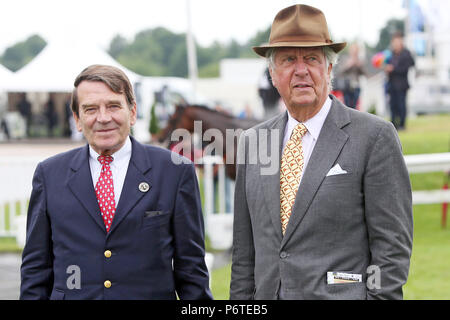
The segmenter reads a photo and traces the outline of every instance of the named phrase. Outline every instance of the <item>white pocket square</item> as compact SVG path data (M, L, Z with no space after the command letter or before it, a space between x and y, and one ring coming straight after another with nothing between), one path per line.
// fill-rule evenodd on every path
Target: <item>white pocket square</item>
M336 175L347 174L348 172L342 169L339 164L336 164L335 166L331 168L329 172L328 172L326 176L331 176Z

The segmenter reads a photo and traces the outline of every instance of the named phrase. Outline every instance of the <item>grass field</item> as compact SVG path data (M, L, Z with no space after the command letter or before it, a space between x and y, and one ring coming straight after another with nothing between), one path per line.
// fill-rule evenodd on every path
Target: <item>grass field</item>
M441 228L442 204L414 206L414 233L413 248L409 278L404 288L404 299L450 299L450 221L447 222L447 228ZM405 154L431 153L450 152L450 115L440 115L438 116L425 116L410 120L408 129L399 134ZM444 173L429 173L425 174L411 174L411 181L413 190L425 190L440 189L449 176Z
M409 278L407 283L404 288L404 299L450 299L450 224L445 230L440 226L442 205L416 205L414 208L414 233L413 248Z
M404 299L450 299L450 209L448 225L445 229L441 227L441 217L442 205L415 205L414 210L414 241L409 278L404 290ZM450 152L450 115L438 115L434 116L422 116L408 121L408 129L399 133L403 148L404 154L437 153ZM212 271L212 289L215 299L225 300L229 298L230 265ZM447 177L444 173L411 174L412 190L425 190L440 189ZM17 251L18 249L13 239L9 238L0 238L0 251Z

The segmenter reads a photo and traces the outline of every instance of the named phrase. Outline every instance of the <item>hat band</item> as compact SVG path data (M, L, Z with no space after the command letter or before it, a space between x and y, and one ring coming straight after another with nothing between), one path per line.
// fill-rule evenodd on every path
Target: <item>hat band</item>
M275 40L270 41L270 44L274 44L282 42L313 42L315 43L320 42L330 44L334 43L330 39L316 38L315 39L298 36L284 36L286 37L282 37L278 38Z

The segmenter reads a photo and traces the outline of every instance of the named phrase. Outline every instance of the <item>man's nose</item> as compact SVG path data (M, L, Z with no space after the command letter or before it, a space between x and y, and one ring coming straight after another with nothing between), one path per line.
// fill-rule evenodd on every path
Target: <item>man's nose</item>
M111 115L107 108L105 106L101 106L98 110L97 117L97 121L100 122L109 122L111 119Z
M308 74L308 70L307 65L302 58L298 58L294 66L296 75L303 76L307 75Z

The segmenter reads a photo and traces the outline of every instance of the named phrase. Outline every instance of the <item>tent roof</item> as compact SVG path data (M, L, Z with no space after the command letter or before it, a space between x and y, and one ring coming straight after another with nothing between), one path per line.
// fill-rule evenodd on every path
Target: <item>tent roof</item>
M2 90L5 85L6 85L13 74L13 72L8 69L1 64L0 65L0 90Z
M61 41L50 43L30 62L11 76L9 83L5 85L6 91L15 92L71 92L73 88L73 83L77 75L86 67L93 64L101 64L110 65L118 67L126 73L132 83L141 78L141 76L125 68L105 52L95 45L89 45L72 40L74 41Z

